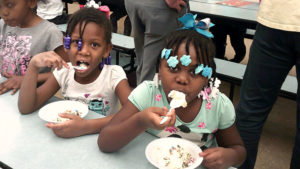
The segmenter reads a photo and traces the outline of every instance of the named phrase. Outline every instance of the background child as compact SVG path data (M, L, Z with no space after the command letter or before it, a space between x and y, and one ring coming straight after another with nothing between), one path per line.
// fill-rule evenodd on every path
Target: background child
M243 143L234 124L235 120L235 113L234 108L230 100L223 94L218 91L220 81L215 79L214 47L212 40L193 30L186 30L184 29L170 34L167 38L167 42L160 59L158 78L161 82L149 81L145 81L132 91L129 97L130 101L125 104L120 111L101 132L98 139L98 144L100 149L105 152L111 152L120 149L141 133L148 129L149 132L160 137L166 137L170 136L184 138L192 141L201 147L205 151L199 155L205 158L201 166L209 168L226 168L239 165L245 160L246 152ZM166 96L173 90L177 90L186 94L187 108L177 108L173 111L168 112L170 99ZM168 120L161 125L162 116L169 116ZM205 35L209 32L206 31Z
M107 58L112 47L111 40L111 26L109 20L98 9L90 8L84 8L73 14L69 21L66 33L69 37L64 42L68 56L69 55L71 63L67 64L57 55L53 52L46 52L34 56L29 65L29 69L24 79L20 92L18 105L21 113L26 114L33 112L39 108L61 88L63 97L68 100L77 100L89 104L95 101L102 102L104 107L101 113L105 115L110 115L118 111L118 97L123 105L124 104L131 90L128 83L124 70L119 65L108 65L100 66L103 58ZM46 126L52 129L57 136L64 137L72 137L99 132L102 127L110 120L112 116L97 119L85 120L75 115L65 114L61 114L60 116L71 120L59 124L49 123ZM39 67L49 66L56 67L61 70L55 69L53 73L42 86L36 88L36 79ZM71 65L84 65L88 69L82 70L74 69ZM91 105L88 107L92 110L99 108Z
M66 60L67 56L63 49L62 42L63 35L56 25L40 18L35 12L34 9L37 4L37 0L0 0L0 15L2 19L0 21L0 56L2 61L0 73L4 76L8 78L6 81L0 84L0 95L12 89L12 95L19 89L29 63L31 57L39 53L47 51L54 51ZM50 71L50 68L41 68L37 82L44 82L50 73L44 73Z

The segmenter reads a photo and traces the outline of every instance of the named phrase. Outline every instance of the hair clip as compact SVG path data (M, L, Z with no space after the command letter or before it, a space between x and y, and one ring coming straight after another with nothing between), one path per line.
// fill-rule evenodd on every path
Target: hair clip
M64 48L69 50L70 49L71 39L71 38L68 34L65 38L64 36Z
M207 66L208 65L206 65L202 72L202 74L203 76L208 78L209 80L211 78L212 72L212 68Z
M171 56L167 61L169 67L175 68L179 62L177 58L177 56Z
M168 59L170 54L172 50L173 49L168 49L164 48L161 53L161 58L163 59L165 56L165 59Z
M109 65L111 64L111 56L110 55L106 58L102 59L102 61L100 65L100 68L101 70L104 66L104 64Z
M98 2L98 4L93 0L88 0L86 4L84 6L80 6L80 8L87 7L91 7L95 8L100 10L98 11L104 12L107 18L110 19L110 11L109 7L105 5L101 6L101 1Z
M182 65L187 66L193 61L190 59L190 55L183 55L180 59Z
M79 39L78 42L78 51L81 51L82 47L82 39Z
M200 65L198 65L195 70L195 74L199 74L204 68L204 65L202 64Z
M199 33L209 38L213 38L214 37L212 33L208 32L207 29L215 25L209 21L211 20L208 18L202 19L204 20L196 21L197 14L194 15L190 13L186 13L186 14L178 19L184 26L178 30L184 29L193 30L194 30Z

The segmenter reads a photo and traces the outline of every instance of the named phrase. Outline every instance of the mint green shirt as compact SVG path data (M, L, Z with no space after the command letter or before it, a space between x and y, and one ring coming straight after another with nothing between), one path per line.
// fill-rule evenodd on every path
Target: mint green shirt
M223 93L219 93L217 98L211 100L212 107L209 109L206 108L207 101L203 101L201 108L198 114L192 122L188 123L183 122L177 115L176 118L175 126L166 128L163 130L148 129L148 132L159 137L177 137L184 138L193 142L199 146L203 149L217 146L215 135L216 131L220 129L224 129L228 128L234 124L235 120L235 112L234 107L231 101ZM169 110L170 106L166 96L160 84L157 88L152 81L145 81L132 91L128 99L141 111L149 107L161 107L166 106Z

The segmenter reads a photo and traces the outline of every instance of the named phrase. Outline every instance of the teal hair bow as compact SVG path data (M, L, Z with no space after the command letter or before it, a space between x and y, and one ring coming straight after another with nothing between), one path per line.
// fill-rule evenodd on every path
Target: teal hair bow
M196 14L194 15L190 13L188 13L178 19L184 26L181 28L179 29L185 29L194 30L203 35L209 38L213 38L214 37L212 33L208 32L207 29L215 25L212 23L210 23L210 19L208 18L203 19L197 22L196 23L196 19L197 15Z

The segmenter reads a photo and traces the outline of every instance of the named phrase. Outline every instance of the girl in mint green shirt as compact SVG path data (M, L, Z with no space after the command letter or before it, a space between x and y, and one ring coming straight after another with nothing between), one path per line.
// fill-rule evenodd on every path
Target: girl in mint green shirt
M178 137L187 139L195 143L201 147L203 151L200 155L204 158L201 167L210 168L228 168L232 166L236 167L242 164L246 156L246 152L239 134L235 126L235 113L234 108L231 102L224 94L220 93L218 89L220 82L215 76L216 67L214 61L215 49L211 39L212 35L208 32L204 30L198 30L194 27L190 28L186 26L182 29L171 33L166 39L166 43L159 59L157 78L152 81L145 81L141 84L130 94L128 102L124 105L120 111L100 133L98 141L99 148L105 152L112 152L120 149L141 133L147 130L151 133L159 137ZM171 98L166 96L173 90L179 91L185 94L187 106L174 109L170 109L170 105ZM186 14L182 20L192 20L193 16ZM165 123L161 123L162 116L169 117Z

